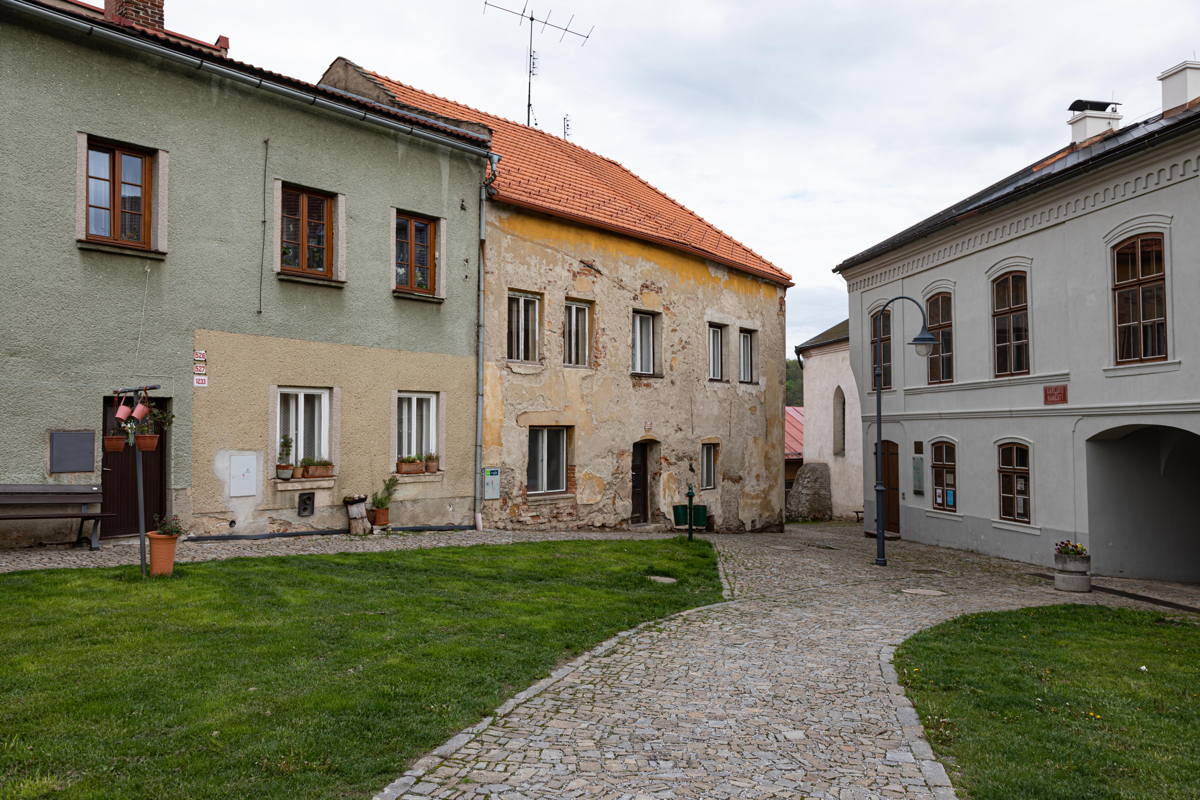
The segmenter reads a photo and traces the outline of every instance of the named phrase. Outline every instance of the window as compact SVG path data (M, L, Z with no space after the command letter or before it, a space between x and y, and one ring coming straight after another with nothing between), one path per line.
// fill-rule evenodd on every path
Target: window
M334 199L331 195L287 185L283 185L281 197L281 219L280 268L282 272L320 278L333 279L333 244L332 223Z
M564 334L564 364L574 366L589 366L590 305L586 303L577 301L567 301L565 307Z
M655 354L655 314L642 312L633 312L632 348L632 372L639 374L654 374L656 361Z
M87 155L86 236L89 240L145 249L151 248L151 210L150 205L153 157L148 153L114 145L108 145L89 141Z
M508 336L507 359L519 361L538 361L539 300L536 296L519 293L510 293L508 297Z
M1029 523L1031 518L1029 448L1021 444L1001 444L999 448L999 474L1000 518L1011 521Z
M744 383L750 383L754 381L754 356L755 332L743 329L739 333L739 349L740 353L739 370L739 380Z
M397 421L397 443L396 456L400 458L437 452L437 395L433 394L399 393L398 398Z
M993 281L993 324L995 360L994 367L996 377L1025 374L1030 372L1027 282L1026 273L1012 272L1000 276Z
M928 384L948 383L953 381L953 335L951 294L943 292L932 296L927 300L928 330L937 340L927 361L928 367Z
M840 386L835 389L833 404L833 455L845 455L845 440L846 424L845 420L846 402L843 390Z
M708 363L708 379L718 381L723 380L723 348L724 326L709 324L708 329Z
M436 289L437 255L437 222L397 212L395 222L395 290L408 291L434 295Z
M701 468L700 489L711 489L715 488L716 482L716 469L718 444L702 444L702 451Z
M276 444L285 434L291 437L293 444L292 456L298 464L302 458L328 459L329 419L329 389L279 388L278 393L278 426Z
M567 429L562 427L535 427L530 429L527 474L527 490L529 494L539 493L562 492L566 491L566 453Z
M1137 235L1120 243L1113 249L1116 358L1117 363L1159 361L1167 358L1166 309L1164 259L1164 236L1160 233Z
M933 498L933 508L950 511L956 511L956 448L954 444L942 442L933 442L932 447L932 465L934 493Z
M876 366L882 366L881 386L875 386L876 389L890 389L892 385L891 352L891 311L876 312L871 318L871 348L872 384L877 380L874 378Z

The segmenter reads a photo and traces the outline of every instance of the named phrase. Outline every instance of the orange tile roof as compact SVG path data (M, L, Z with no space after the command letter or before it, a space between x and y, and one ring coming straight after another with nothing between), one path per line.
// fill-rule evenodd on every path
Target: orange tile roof
M359 67L361 73L402 104L457 119L478 122L493 129L492 150L502 156L495 184L497 201L550 214L694 254L781 285L792 285L788 274L612 160L551 134L421 91Z

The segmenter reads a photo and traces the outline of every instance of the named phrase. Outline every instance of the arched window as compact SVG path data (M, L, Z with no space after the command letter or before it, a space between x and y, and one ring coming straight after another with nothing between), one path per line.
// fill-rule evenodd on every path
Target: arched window
M1113 248L1116 359L1117 363L1159 361L1167 358L1166 305L1164 258L1164 237L1160 232L1134 236L1121 242Z
M1031 518L1030 452L1028 446L1017 443L999 444L999 490L1000 518L1009 521L1029 523Z
M955 512L957 507L956 484L956 447L953 443L945 442L933 442L932 447L932 467L934 492L933 499L933 508Z
M844 392L840 386L835 389L833 401L833 455L845 455L845 437L846 423L845 418L846 404Z
M891 328L891 310L874 313L871 317L871 341L872 387L876 389L890 389L892 385ZM878 364L882 366L881 386L875 386L875 368Z
M996 377L1002 377L1030 373L1027 275L1023 272L1008 272L993 280L993 299L994 373Z
M951 295L947 292L941 292L930 297L927 301L928 329L937 340L927 361L928 367L928 383L933 384L954 382L953 359L953 327Z

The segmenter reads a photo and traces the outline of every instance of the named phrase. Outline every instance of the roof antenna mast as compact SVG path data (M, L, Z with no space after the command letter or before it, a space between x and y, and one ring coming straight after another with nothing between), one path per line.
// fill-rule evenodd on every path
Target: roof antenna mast
M518 17L522 26L526 21L530 24L526 62L527 82L527 111L526 126L532 125L534 120L532 112L532 78L536 75L537 55L533 48L533 37L535 24L540 24L542 33L548 27L562 32L560 43L569 34L581 40L581 46L585 45L594 30L594 26L585 34L571 28L575 16L573 14L564 27L550 22L551 12L547 12L544 18L540 19L535 16L527 0L519 12L499 5L488 0L483 0L484 14L489 7Z

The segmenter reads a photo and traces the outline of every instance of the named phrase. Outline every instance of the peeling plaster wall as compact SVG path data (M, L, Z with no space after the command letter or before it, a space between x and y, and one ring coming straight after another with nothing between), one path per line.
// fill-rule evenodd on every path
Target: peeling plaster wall
M684 503L689 475L697 487L696 503L708 505L717 530L736 531L777 527L783 522L784 289L696 257L611 233L493 204L487 231L484 465L501 467L501 497L484 503L485 524L495 527L626 527L630 520L632 451L635 441L651 441L649 469L650 524L667 528L672 504ZM545 425L568 426L568 492L555 498L526 494L529 427ZM507 361L507 293L512 290L535 294L541 298L538 363ZM659 350L662 377L631 376L632 313L636 309L660 313ZM591 302L591 366L563 366L565 303L567 298ZM707 322L727 325L723 367L728 381L707 380ZM738 329L756 330L754 382L738 383ZM719 445L716 488L699 490L701 443Z

